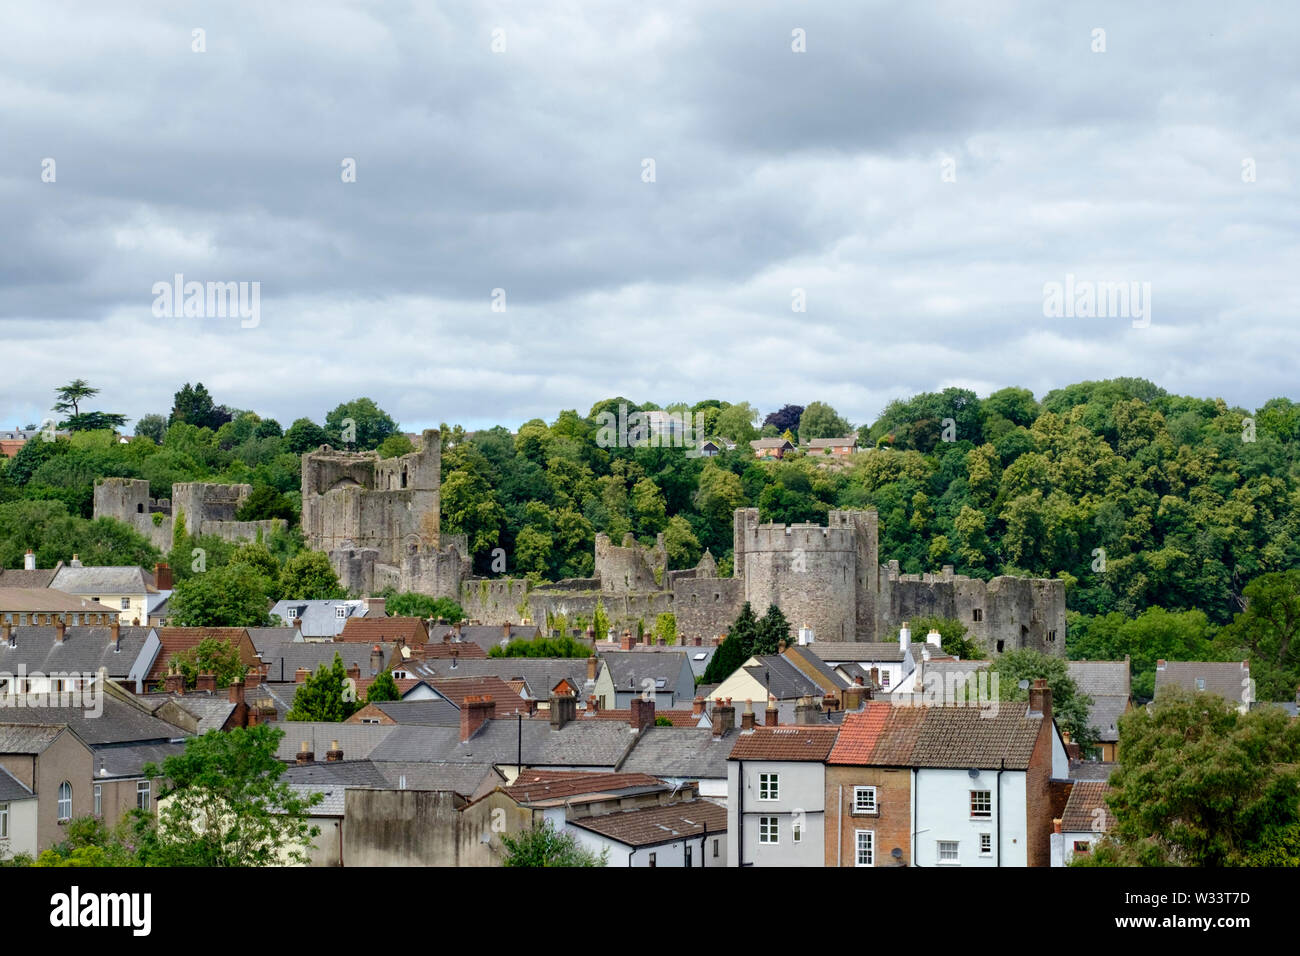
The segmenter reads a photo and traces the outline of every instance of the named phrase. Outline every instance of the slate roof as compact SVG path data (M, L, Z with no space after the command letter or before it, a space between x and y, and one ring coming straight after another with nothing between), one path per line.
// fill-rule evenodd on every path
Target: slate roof
M1069 675L1074 682L1078 691L1092 698L1093 703L1089 706L1089 725L1096 729L1102 742L1118 742L1117 721L1129 707L1131 691L1131 674L1129 661L1068 661Z
M469 740L463 743L459 739L459 729L402 725L384 727L392 732L370 755L375 761L445 761L511 765L517 762L519 735L522 728L522 764L531 767L617 767L638 736L627 726L614 721L576 720L555 731L548 721L522 720L508 717L485 721Z
M221 730L236 708L236 704L229 700L228 692L206 693L191 691L184 694L155 693L137 696L137 700L155 713L159 707L170 701L192 714L198 721L196 733L201 735L210 730Z
M1233 703L1242 702L1245 686L1242 681L1250 677L1249 667L1246 662L1198 662L1158 661L1155 677L1155 695L1158 699L1163 688L1178 686L1190 692L1196 692L1196 679L1203 679L1205 692L1215 693Z
M787 439L779 438L760 438L762 439L751 440L749 444L754 450L763 449L788 447L793 448L793 445Z
M568 821L570 825L600 834L625 845L636 847L652 846L711 833L725 832L727 828L727 808L704 800L694 800L658 806L620 811Z
M479 645L471 641L453 641L431 640L423 646L423 658L427 660L440 659L449 659L453 657L464 659L485 659L488 653Z
M4 767L0 765L0 802L20 801L33 798L33 792L9 773Z
M862 662L896 663L903 661L903 653L898 642L843 642L816 641L803 646L825 662L835 663Z
M23 613L99 613L120 616L120 610L51 588L0 587L0 613L6 614Z
M320 599L316 600L286 599L277 602L272 608L270 613L278 616L294 630L300 630L301 635L313 637L332 637L340 633L349 619L367 617L367 607L363 601L357 600ZM339 619L337 611L340 606L345 610L345 616ZM291 608L297 618L289 617ZM302 622L300 629L294 620Z
M346 787L341 785L301 784L289 784L290 788L301 798L309 798L313 795L318 793L322 795L322 800L308 809L307 814L312 817L345 817L346 797Z
M470 798L486 785L504 784L504 778L493 766L483 763L435 761L437 762L373 761L374 765L384 776L390 789L399 787L402 777L406 778L406 789L417 790L450 790Z
M689 727L697 727L702 715L696 715L690 710L657 710L655 712L655 719L666 718L671 722L672 726ZM610 709L600 710L593 713L589 711L583 714L583 719L600 719L621 721L630 725L632 716L632 709ZM547 712L540 711L534 715L535 719L550 719Z
M433 682L434 678L495 677L507 682L518 679L525 681L531 699L548 700L552 688L565 678L581 689L586 685L586 658L489 658L480 659L457 659L453 668L453 661L446 659L406 662L402 668L413 676Z
M600 657L608 669L616 691L642 690L642 681L648 679L655 681L655 689L675 692L685 664L688 660L684 652L668 652L652 653L633 651L604 652Z
M409 648L424 645L428 639L428 633L423 619L416 617L351 617L347 621L338 639L345 642L380 643L395 643L401 637Z
M996 715L976 707L948 706L896 706L888 702L871 701L860 711L845 715L839 731L840 738L828 759L828 763L857 765L1026 770L1042 723L1042 716L1028 712L1028 702L999 702Z
M59 569L0 569L0 588L14 588L43 589L48 588L58 570Z
M430 726L454 727L459 728L460 712L456 705L446 700L432 699L430 700L409 700L378 702L374 706L397 723Z
M156 591L151 574L137 566L77 567L65 565L55 575L49 587L70 594L85 596L132 594L143 594Z
M1109 783L1100 781L1078 781L1073 786L1061 818L1063 832L1094 832L1094 822L1102 823L1102 832L1108 830L1112 814L1104 800L1110 789Z
M309 764L288 766L280 779L286 783L298 785L302 784L387 788L389 784L385 775L369 759L347 760L331 762L325 761L323 753L315 753L317 762Z
M770 694L780 700L788 700L809 695L819 699L826 694L821 686L801 671L792 663L778 655L758 657L759 663L745 668L746 672L754 677L758 683L767 687Z
M1107 781L1118 765L1114 762L1075 760L1070 760L1068 774L1070 780L1080 780Z
M282 760L294 762L304 740L308 742L317 760L323 760L333 740L337 740L344 755L344 762L369 758L398 727L393 725L353 724L329 722L292 722L286 721L275 725L285 733L278 746L277 757Z
M94 772L96 779L105 779L141 776L145 764L152 763L160 767L166 758L185 752L184 741L175 742L100 746L92 748L94 755Z
M270 650L282 644L295 642L296 628L288 627L249 627L247 630L255 648L261 658L265 661Z
M474 642L486 653L494 647L507 643L504 639L504 629L502 625L477 625L461 624L459 633L461 642ZM522 639L528 641L541 635L541 629L535 625L511 624L510 640ZM452 625L432 625L430 631L431 640L441 641L443 635L449 633L456 634L456 627Z
M330 667L336 654L342 659L345 669L354 666L358 668L362 677L371 677L370 660L373 644L349 642L291 642L279 644L262 653L262 660L267 664L267 675L280 682L292 682L299 667L304 668L313 674L322 666ZM389 643L379 645L383 656L380 671L388 669L400 660L396 655L397 645Z
M725 779L727 775L727 759L741 731L736 728L716 738L710 728L676 728L655 727L644 730L635 742L631 752L620 766L621 771L649 773L664 777L687 779Z
M823 696L827 693L833 693L845 687L845 683L836 673L834 669L808 650L807 646L796 645L787 648L785 655L786 660L815 682L820 678L819 685Z
M1292 718L1300 715L1300 702L1290 701L1291 702L1252 701L1250 705L1250 711L1266 709L1272 707L1280 708L1287 712Z
M835 743L839 727L821 726L796 726L792 727L761 727L749 732L742 731L731 752L730 759L737 760L795 761L824 762Z
M120 650L114 649L111 626L66 626L62 645L56 641L57 629L53 626L36 626L15 626L10 630L15 642L15 647L0 639L0 672L17 673L20 666L25 666L27 672L39 671L44 674L63 672L97 672L102 666L112 680L124 680L139 657L152 629L147 627L120 626Z
M0 706L0 724L55 727L65 725L73 729L88 746L113 743L156 741L166 742L188 736L185 730L158 718L134 705L106 695L103 699L103 713L94 717L81 707L46 707L34 708Z
M2 721L8 709L0 709L0 753L9 754L41 754L63 730L63 726L43 725L32 726L8 724Z
M809 450L821 450L847 446L851 448L856 447L857 443L857 435L840 438L811 439L803 446Z

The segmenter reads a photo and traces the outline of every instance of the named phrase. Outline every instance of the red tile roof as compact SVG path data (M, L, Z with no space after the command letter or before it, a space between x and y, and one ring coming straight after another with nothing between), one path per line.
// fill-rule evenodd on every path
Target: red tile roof
M347 620L338 640L350 642L364 642L373 643L394 642L399 638L403 639L408 647L424 646L428 640L428 633L423 619L414 617L352 617Z
M491 696L496 704L496 716L512 715L518 712L529 713L529 704L511 689L512 688L498 677L464 677L462 678L431 678L424 680L441 695L449 700L459 708L462 708L464 699L469 696Z
M532 803L554 800L567 800L577 796L609 794L630 789L670 789L670 785L655 777L641 773L560 773L525 770L512 786L504 788L505 792L519 803Z
M846 715L838 743L827 762L854 765L950 768L986 768L1025 769L1029 764L1042 724L1041 715L1030 715L1027 702L998 702L997 713L977 707L951 706L904 706L872 701L864 712Z
M1095 824L1100 824L1103 832L1108 829L1111 821L1111 813L1104 800L1111 788L1106 781L1076 781L1073 785L1069 798L1062 816L1062 832L1089 832L1095 830Z
M839 728L834 726L759 727L751 732L742 732L732 750L730 759L789 761L824 761L834 745Z
M869 761L890 714L894 708L889 702L870 701L862 711L846 714L836 741L826 762L834 764L864 764Z

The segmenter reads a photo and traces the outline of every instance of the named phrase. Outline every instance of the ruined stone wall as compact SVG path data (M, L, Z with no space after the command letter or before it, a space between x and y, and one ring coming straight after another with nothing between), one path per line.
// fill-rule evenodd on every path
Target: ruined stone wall
M674 581L672 608L676 618L678 634L691 639L697 636L708 639L727 632L739 614L745 600L745 582L740 578L691 578Z
M173 484L171 500L173 516L184 514L187 528L192 533L206 522L219 522L234 521L238 508L252 492L252 486L248 484L220 484L200 482L187 482Z
M231 542L264 540L278 528L283 529L287 528L287 523L282 519L265 519L254 521L204 521L198 529L191 525L188 529L189 534L210 534Z
M192 482L173 484L172 498L152 499L148 497L149 483L141 479L108 478L97 484L94 490L94 517L111 517L129 524L159 550L167 551L172 546L175 515L184 515L187 533L191 535L210 534L228 541L256 540L260 534L264 538L278 527L285 527L285 522L277 519L239 522L233 519L237 509L251 492L251 485ZM156 523L155 515L162 516Z
M643 548L630 533L625 535L621 547L612 545L611 539L603 533L597 535L595 543L594 576L600 579L602 590L609 593L630 593L660 590L666 587L667 555L663 534L658 534L655 548Z

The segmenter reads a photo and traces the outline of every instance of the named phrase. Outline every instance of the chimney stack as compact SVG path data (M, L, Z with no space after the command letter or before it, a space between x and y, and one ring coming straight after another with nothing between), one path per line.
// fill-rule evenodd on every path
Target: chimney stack
M1046 721L1052 721L1052 695L1045 678L1036 678L1029 692L1029 711L1033 713L1041 713Z
M78 568L83 567L82 563L79 558L79 554L73 553L72 559L70 563L70 567Z
M55 625L55 638L57 644L63 644L66 636L66 622L61 618L56 620Z
M508 642L511 637L511 625L510 621L503 624L503 638Z
M155 588L159 591L167 591L173 589L173 581L172 572L168 564L164 563L157 563L154 568Z
M622 650L629 651L633 649L635 645L635 641L629 629L625 629L622 635L620 646Z
M300 684L306 682L311 675L309 670L304 667L298 667L295 672L295 682Z
M260 686L262 679L261 671L256 666L249 669L245 677L245 685L246 689L251 689Z
M111 641L114 646L114 652L120 652L120 633L121 627L120 618L115 618L110 626Z
M383 663L383 654L380 646L376 643L372 648L370 655L370 677L378 676Z
M576 718L576 708L577 700L575 696L566 694L567 695L552 695L549 702L550 706L550 721L552 728L559 730Z
M778 654L783 655L787 648L786 640L782 637L778 642Z
M216 689L216 677L215 673L201 673L197 675L196 684L196 690L201 693L215 693Z
M735 728L735 711L730 698L725 700L718 698L715 702L712 714L712 733L716 738Z
M752 700L747 699L745 709L742 715L742 721L741 726L743 731L752 731L755 727L755 715L752 705Z
M15 634L13 630L13 625L9 622L3 622L0 626L0 636L2 636L4 643L10 646L16 646Z
M809 725L817 723L817 715L818 713L816 705L812 698L807 696L799 698L796 706L795 723L798 725Z
M779 712L776 699L770 695L765 713L765 726L771 727L775 727L779 725Z
M639 731L655 726L655 702L651 699L646 699L638 696L631 699L630 724L633 729Z
M694 698L692 706L692 716L698 719L699 717L703 715L705 708L705 702L703 698L699 696Z
M932 627L926 637L926 643L942 650L942 637L940 633L937 629Z
M326 753L326 762L341 762L343 759L343 751L340 749L338 740L332 740L330 748Z
M460 738L462 742L468 740L479 728L483 723L495 717L496 703L490 695L472 695L467 697L462 701L460 727Z
M30 571L36 570L36 565L35 556L33 550L29 548L26 551L24 558L24 569Z
M587 681L595 681L598 673L598 658L593 654L587 658Z
M346 671L347 677L355 682L359 681L361 678L361 674L360 665L355 662L348 664Z
M308 741L301 742L300 750L297 755L296 760L298 765L310 764L314 762L314 754Z
M237 706L245 704L245 682L242 680L235 680L229 686L229 701Z
M904 621L899 631L899 641L900 651L905 653L909 648L911 640L911 636L908 622Z
M164 685L165 693L183 695L184 691L184 677L177 669L173 668L165 675Z
M702 638L700 635L696 635L693 639L694 646L698 647L702 646Z

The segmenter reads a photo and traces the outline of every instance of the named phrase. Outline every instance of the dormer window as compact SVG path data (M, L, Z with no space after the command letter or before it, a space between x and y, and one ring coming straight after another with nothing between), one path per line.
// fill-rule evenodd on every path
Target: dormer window
M342 605L336 607L336 619L345 619L347 616L347 607Z
M287 619L291 621L297 618L297 609L293 607L287 608Z

